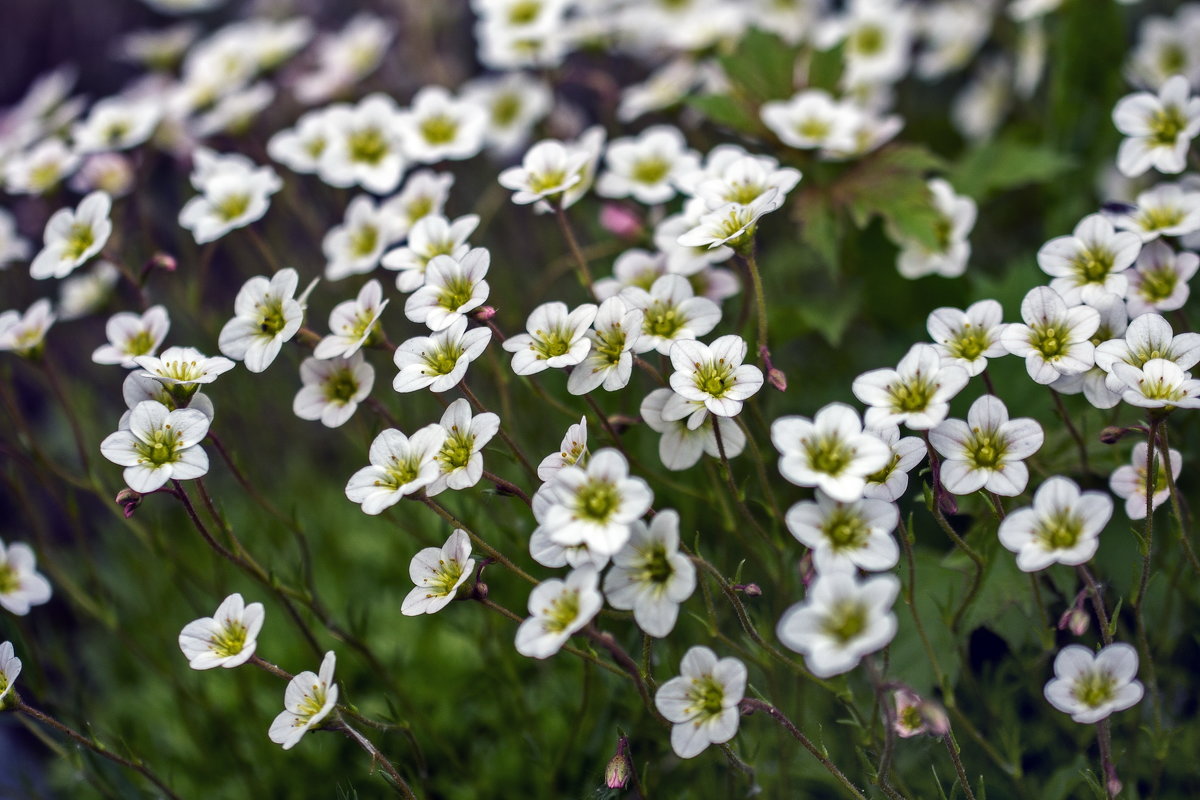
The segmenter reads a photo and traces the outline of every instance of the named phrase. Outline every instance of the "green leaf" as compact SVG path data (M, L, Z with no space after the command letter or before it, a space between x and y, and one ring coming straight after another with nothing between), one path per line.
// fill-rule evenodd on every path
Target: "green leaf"
M793 93L794 86L793 79L796 56L796 50L776 36L756 29L751 29L742 38L735 52L719 59L723 69L733 85L750 99L760 103L767 100L789 98Z
M999 139L974 148L966 153L951 170L948 179L957 191L980 201L991 194L1026 185L1044 183L1056 178L1075 168L1077 162L1071 156L1041 145L1029 144L1009 139Z
M827 194L816 190L810 190L800 194L795 203L793 217L799 223L801 237L804 243L813 249L831 275L837 273L840 263L839 257L842 226L837 210L832 204Z
M744 105L728 95L720 95L714 94L687 98L686 102L690 107L694 108L714 122L741 132L756 132L760 127L757 118L753 116Z
M927 186L927 172L945 168L945 162L924 147L907 144L894 144L864 158L837 182L833 190L858 227L863 228L875 217L883 218L894 238L916 241L932 250L939 249L939 229L943 222L943 214L934 207L932 195Z

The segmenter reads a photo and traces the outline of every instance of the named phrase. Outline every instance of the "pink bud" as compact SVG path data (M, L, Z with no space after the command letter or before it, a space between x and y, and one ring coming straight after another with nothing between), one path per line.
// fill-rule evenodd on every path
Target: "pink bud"
M172 255L162 252L158 252L152 257L150 266L169 272L173 272L177 270L177 261Z
M115 502L123 507L123 512L126 519L131 518L135 510L142 503L143 495L129 488L125 488L118 492L115 498Z
M495 308L490 306L485 305L480 307L473 312L472 316L477 320L486 322L494 317L497 313Z
M785 392L788 386L786 376L782 371L777 368L772 368L768 371L767 380L770 385L781 392Z
M617 752L607 765L605 771L605 785L611 789L625 788L630 779L630 762L626 753L627 741L626 737L621 736L618 741Z
M636 239L643 233L643 224L639 215L632 209L627 206L616 203L605 203L602 207L599 219L601 226L610 232L623 239Z
M735 591L739 591L750 597L754 597L761 596L763 592L760 586L754 583L750 583L748 584L739 584L732 587Z

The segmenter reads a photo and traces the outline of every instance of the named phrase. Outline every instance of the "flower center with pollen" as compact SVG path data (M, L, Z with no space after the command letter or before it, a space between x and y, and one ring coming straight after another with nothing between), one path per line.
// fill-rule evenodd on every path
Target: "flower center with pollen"
M688 691L690 705L686 712L697 711L701 717L707 718L719 715L723 709L725 691L723 685L709 675L705 675L693 679Z
M160 429L150 432L148 436L149 441L137 440L135 446L139 455L138 463L148 463L157 467L165 464L172 463L178 460L178 453L179 435L167 424Z
M474 449L474 438L471 434L460 431L456 426L446 440L438 454L437 459L441 462L444 473L459 469L463 469L468 466Z
M578 593L570 590L564 592L557 597L550 601L549 607L543 609L542 613L545 618L543 625L545 630L552 633L561 633L567 630L576 620L579 614L579 600Z
M374 126L351 132L347 138L348 158L353 162L371 165L377 165L388 155L389 149L388 144L380 130Z
M348 369L341 369L331 374L324 384L324 394L327 401L343 405L351 401L357 393L359 388L358 383L352 371Z
M1090 708L1096 708L1112 700L1115 693L1115 682L1111 675L1101 670L1091 670L1078 677L1072 690L1072 694L1077 701Z
M1188 121L1179 107L1171 104L1154 113L1149 120L1150 138L1152 145L1160 147L1171 147L1175 146L1178 136L1186 129Z
M590 521L603 524L607 523L620 506L621 498L616 486L610 482L597 480L591 480L578 490L575 501L575 511L578 516Z
M822 526L822 530L832 549L836 552L861 549L870 537L870 529L862 518L849 509L837 508L830 515Z
M695 387L705 393L715 398L723 397L732 387L734 382L732 367L722 358L714 362L694 365L696 371L693 378Z
M241 653L245 645L248 633L248 629L239 621L233 620L226 620L226 624L220 632L213 635L210 641L210 649L217 655L221 657L232 657Z
M822 622L821 626L824 633L839 643L844 645L856 638L866 630L868 621L866 608L858 602L850 601L843 601L832 609Z
M1040 522L1034 530L1034 536L1042 545L1044 549L1048 551L1069 549L1075 547L1082 535L1082 521L1068 509L1059 509Z
M531 347L543 359L549 359L567 354L571 347L571 341L567 334L560 328L555 328L549 331L536 330Z
M11 594L17 591L20 587L20 583L16 569L7 563L0 563L0 596Z
M214 210L216 214L222 221L231 222L241 217L247 210L250 204L250 195L245 193L235 193L226 196L214 204Z
M427 118L421 121L419 125L420 133L427 143L433 145L441 145L453 142L457 135L458 127L457 121L448 116L439 114Z
M815 471L837 476L848 466L853 456L853 452L836 436L821 438L815 441L811 439L804 439L800 442L804 448L811 467Z
M445 597L453 591L465 568L460 562L452 560L448 562L440 559L438 571L434 576L427 578L425 584L430 590L426 597Z
M91 224L77 222L72 225L67 235L63 251L65 256L72 260L78 260L94 245L95 237Z

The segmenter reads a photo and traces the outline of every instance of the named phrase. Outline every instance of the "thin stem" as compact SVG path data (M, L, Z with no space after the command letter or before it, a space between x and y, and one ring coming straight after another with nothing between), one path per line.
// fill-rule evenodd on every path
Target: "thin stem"
M626 452L620 436L605 413L599 406L593 397L588 394L583 395L587 404L600 420L602 426L608 434L616 448L624 455L629 456Z
M465 531L476 545L486 552L493 559L529 583L537 585L538 581L486 542L466 525L436 501L422 494L415 498L427 506L454 527Z
M1057 412L1078 448L1082 473L1090 474L1086 442L1078 430L1065 406L1059 393L1052 389L1048 388L1054 402Z
M764 701L752 698L743 698L739 704L742 715L749 715L756 711L764 712L775 720L821 763L847 791L850 795L861 800L868 799L825 754L810 741L784 713L774 706Z
M959 782L963 790L967 800L976 800L972 790L961 758L960 751L953 737L953 733L948 732L942 739L949 753L959 779Z
M765 293L753 249L753 244L745 252L739 253L738 258L746 269L752 284L755 301L757 328L757 344L759 351L765 357L769 356L768 333Z
M933 514L939 525L948 536L970 559L973 563L975 570L970 587L960 606L956 611L952 620L951 629L957 633L966 611L979 594L985 569L985 563L981 555L972 548L958 534L948 522L936 501L933 505Z
M597 658L592 654L570 645L564 645L562 649L586 661L622 677L629 677L626 671L615 665ZM518 624L524 622L524 618L507 608L496 603L485 597L473 596L474 600L487 608L497 612Z
M580 247L561 201L554 202L554 212L561 231L570 251L575 264L577 275L581 283L588 291L590 295L595 296L593 281L587 261Z
M905 601L908 606L924 650L932 668L937 683L944 693L949 694L949 688L945 679L945 674L937 658L917 609L915 598L915 562L912 545L908 538L907 531L902 524L897 532L897 537L900 541L905 554L908 573L908 580L903 590Z
M1087 586L1092 605L1097 617L1103 642L1105 646L1112 644L1112 635L1109 620L1099 588L1097 583L1085 564L1081 564L1076 567L1079 574Z
M865 662L869 679L876 698L877 705L882 707L884 715L884 739L879 761L876 771L876 782L886 793L890 787L891 782L889 776L891 769L892 754L895 740L895 709L886 696L886 690L880 673L873 659L868 657ZM871 720L875 720L873 711Z
M521 449L501 425L497 428L499 434L524 469L532 479L537 480L537 472ZM487 409L470 389L465 381L459 382L459 389L479 413L487 413Z
M669 721L659 712L651 696L637 664L617 642L611 633L599 631L590 623L581 631L593 642L608 651L618 665L631 677L644 704L660 722L665 724Z
M1110 720L1106 718L1097 723L1098 733L1098 746L1100 751L1105 792L1108 799L1113 800L1120 787L1120 782L1118 778L1112 752Z
M726 453L719 420L715 418L711 421L721 463L721 471L733 498L739 509L760 536L774 548L778 551L778 546L767 532L758 522L740 495L733 477L731 465Z
M1188 533L1191 529L1191 520L1177 486L1171 461L1168 440L1168 424L1164 419L1159 430L1158 441L1160 457L1159 463L1163 465L1162 469L1165 473L1174 516L1178 526L1180 540L1186 558L1194 570L1200 575L1200 563L1194 550Z
M246 226L249 238L272 273L278 272L280 268L277 259L259 232L255 229L253 225Z
M292 680L294 676L290 673L274 664L266 661L257 655L252 655L248 663L258 667L271 674L288 681Z
M484 478L496 485L499 490L503 493L512 495L520 498L523 502L532 507L532 502L530 496L522 489L516 485L497 475L486 470L484 470L482 474Z
M344 719L340 718L329 727L330 730L338 730L345 733L347 737L354 741L366 752L370 755L373 762L379 764L392 780L398 793L410 800L417 800L415 793L389 760L362 734L350 725Z
M80 422L73 409L58 377L57 372L50 360L48 355L44 355L42 361L40 362L52 391L62 408L70 426L77 451L84 474L88 474L90 470L89 465L88 450Z
M144 764L139 761L134 761L121 757L43 712L36 709L19 700L14 708L17 712L22 713L60 732L78 744L115 763L137 772L151 782L171 800L180 800L178 796Z

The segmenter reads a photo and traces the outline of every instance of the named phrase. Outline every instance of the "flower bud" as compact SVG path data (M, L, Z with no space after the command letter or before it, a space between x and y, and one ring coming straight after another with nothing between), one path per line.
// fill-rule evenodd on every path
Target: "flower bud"
M608 763L605 770L605 783L608 788L613 789L618 789L625 788L629 781L630 777L630 771L627 757L622 753L617 753Z
M787 391L787 379L785 374L777 368L772 367L768 370L767 377L767 382L776 389L781 392Z
M748 596L753 597L761 596L763 594L761 587L754 583L749 583L747 584L739 584L732 587L734 591L738 591Z
M131 518L136 508L142 503L143 495L129 488L125 488L118 492L115 498L115 502L123 507L124 518Z
M493 318L497 313L495 307L484 305L475 310L472 315L475 319L480 321L485 322Z
M602 227L608 231L623 239L635 239L643 233L643 222L635 211L624 205L616 203L605 203L601 210L599 219Z
M175 272L177 269L177 261L172 255L162 252L157 252L151 259L148 266L168 272Z
M1065 612L1060 618L1058 625L1058 630L1064 630L1069 629L1074 636L1082 636L1088 629L1090 622L1090 617L1083 609L1076 605Z

